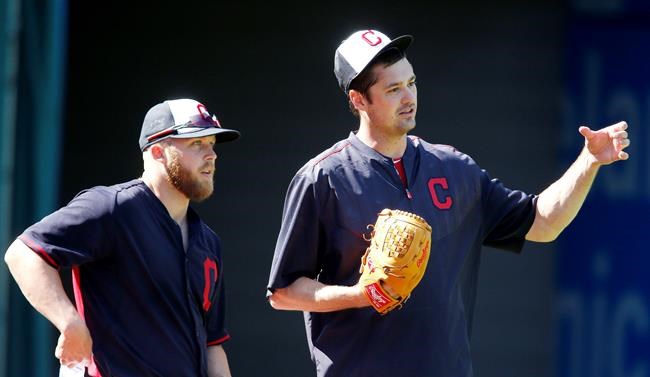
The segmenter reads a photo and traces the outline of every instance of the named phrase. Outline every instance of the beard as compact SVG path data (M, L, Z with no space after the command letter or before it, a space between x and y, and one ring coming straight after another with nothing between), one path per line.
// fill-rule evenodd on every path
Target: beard
M194 176L195 174L181 164L179 155L176 151L170 150L171 157L165 166L168 180L174 187L192 201L200 202L208 198L213 192L213 180L204 180ZM209 164L205 164L199 171L203 170Z
M397 122L396 123L396 127L404 133L408 133L416 127L416 122L414 117L413 119L405 120L401 120Z
M396 121L396 127L406 133L414 129L416 125L416 117L415 119L417 108L414 104L414 106L409 106L403 109L398 110L401 111L405 110L408 108L412 107L414 111L411 117L407 118L405 118L399 117L399 112L398 114L398 118Z

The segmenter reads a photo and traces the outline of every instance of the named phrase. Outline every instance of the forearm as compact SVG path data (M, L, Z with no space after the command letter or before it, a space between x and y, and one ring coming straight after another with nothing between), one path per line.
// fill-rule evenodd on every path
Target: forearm
M24 295L31 305L48 319L60 332L64 332L69 324L81 320L63 287L58 271L47 264L20 240L15 240L8 249L4 258L10 271Z
M585 200L597 174L599 165L584 148L580 155L562 177L547 188L539 195L534 223L526 236L527 240L542 242L553 241L570 223L574 219Z
M217 345L215 346L209 346L207 350L208 370L208 377L231 377L231 375L227 358L225 351L221 345Z
M301 277L285 288L278 289L269 297L269 301L274 309L285 310L294 310L314 312L328 312L354 308L366 307L370 305L360 286L343 286L327 285L305 277Z

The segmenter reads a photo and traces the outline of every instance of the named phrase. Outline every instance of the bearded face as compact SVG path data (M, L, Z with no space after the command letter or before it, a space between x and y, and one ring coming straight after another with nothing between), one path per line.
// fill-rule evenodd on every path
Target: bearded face
M178 190L191 200L196 202L200 202L208 198L213 193L213 174L204 174L203 172L208 170L213 173L214 169L213 164L207 162L194 171L185 167L181 162L181 158L178 152L172 148L168 148L170 158L167 161L165 166L167 173L168 181Z

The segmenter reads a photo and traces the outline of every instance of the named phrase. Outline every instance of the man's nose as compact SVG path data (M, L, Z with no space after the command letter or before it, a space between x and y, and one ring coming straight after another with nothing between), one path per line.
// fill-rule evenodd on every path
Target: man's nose
M214 149L210 148L207 153L206 158L208 160L216 160L218 156L215 151Z
M404 95L402 99L402 103L412 103L416 101L417 97L417 93L415 89L416 88L413 88L407 87L405 91L404 90Z

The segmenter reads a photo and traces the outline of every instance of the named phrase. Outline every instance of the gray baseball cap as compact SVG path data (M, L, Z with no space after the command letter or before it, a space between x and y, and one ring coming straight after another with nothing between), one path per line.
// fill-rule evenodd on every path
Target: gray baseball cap
M334 65L334 72L339 84L340 88L347 94L349 90L350 83L367 67L380 55L390 49L395 48L404 53L413 41L412 35L403 35L392 40L384 34L376 30L362 30L354 33L341 43L337 49L335 54Z
M240 137L240 132L232 129L226 129L222 127L215 115L211 115L204 105L192 99L177 99L175 100L167 100L152 107L145 116L143 123L139 140L140 149L143 151L151 145L166 138L194 138L215 135L217 143L230 142Z

